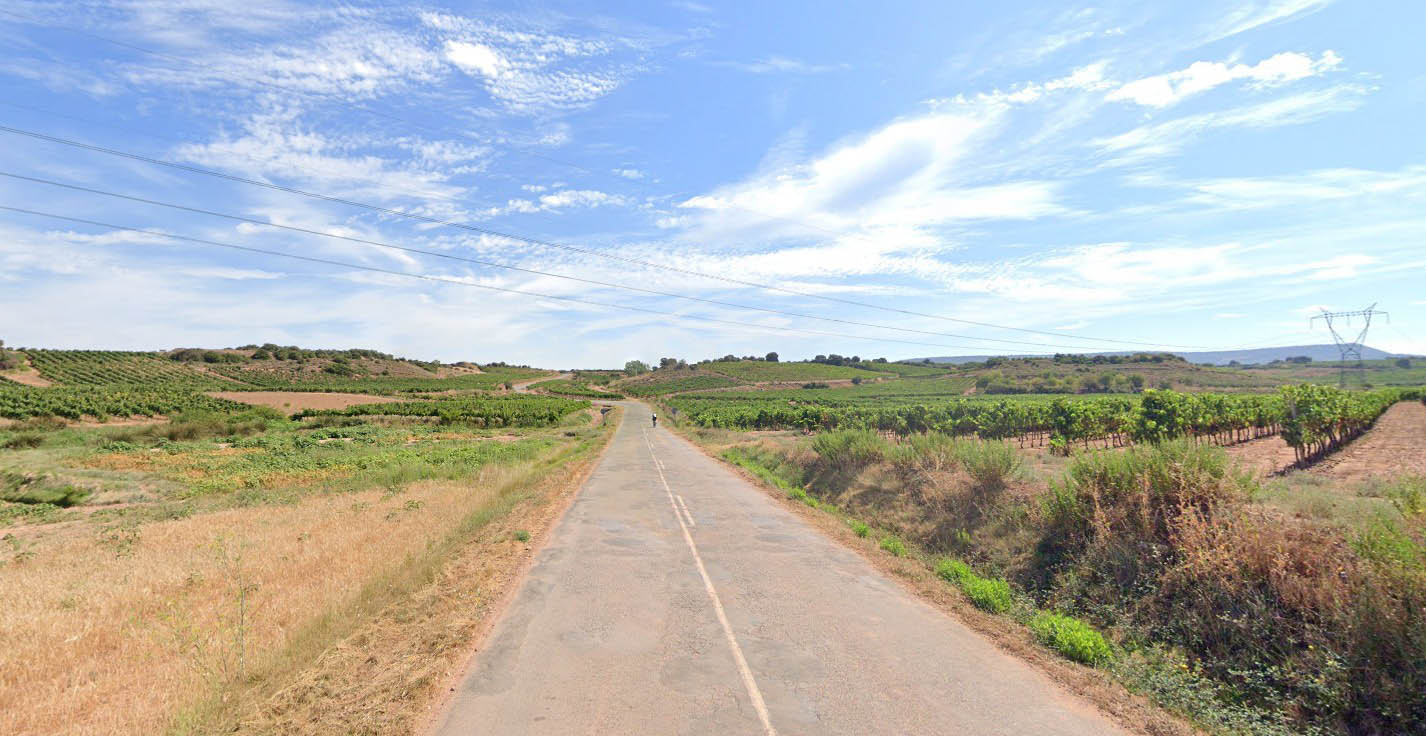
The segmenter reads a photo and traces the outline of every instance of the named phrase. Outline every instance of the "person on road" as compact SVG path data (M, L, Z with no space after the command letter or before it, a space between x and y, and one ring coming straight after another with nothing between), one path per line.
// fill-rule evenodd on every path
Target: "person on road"
M657 425L657 416L656 414L652 414L652 426L656 427Z

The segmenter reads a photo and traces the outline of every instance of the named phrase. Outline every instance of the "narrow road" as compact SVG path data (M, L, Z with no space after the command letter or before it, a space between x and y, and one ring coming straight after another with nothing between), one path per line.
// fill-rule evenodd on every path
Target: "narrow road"
M490 734L1112 734L1123 732L1087 703L1077 700L1037 671L905 591L854 553L828 539L735 474L662 428L651 429L648 408L627 403L625 417L605 454L477 655L436 731L443 736Z

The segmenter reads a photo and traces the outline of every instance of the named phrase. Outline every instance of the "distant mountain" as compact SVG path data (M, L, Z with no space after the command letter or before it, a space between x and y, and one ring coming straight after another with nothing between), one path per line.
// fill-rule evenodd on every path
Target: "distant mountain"
M1189 352L1167 351L1192 363L1204 364L1225 365L1235 360L1243 364L1267 363L1277 360L1285 360L1292 357L1306 356L1317 362L1340 360L1340 355L1337 346L1330 344L1296 346L1220 351ZM942 356L929 358L932 362L957 364L983 361L990 357L1051 357L1051 354L1015 355ZM1406 356L1363 346L1362 359L1373 360ZM1130 355L1140 351L1092 353L1089 355ZM900 362L916 363L925 360L919 358Z

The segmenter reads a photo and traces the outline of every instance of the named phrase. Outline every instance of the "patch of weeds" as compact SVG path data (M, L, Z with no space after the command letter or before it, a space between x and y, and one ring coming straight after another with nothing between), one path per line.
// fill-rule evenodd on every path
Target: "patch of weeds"
M140 534L137 528L131 527L119 527L100 530L98 541L99 545L109 549L118 557L125 557L131 555L135 546L140 542Z
M961 585L962 589L975 606L990 613L1001 614L1006 612L1011 608L1013 601L1010 588L1006 580L982 578L977 576L966 580Z
M1251 736L1291 736L1297 734L1316 736L1324 732L1318 728L1288 723L1281 712L1272 712L1234 701L1222 687L1190 666L1182 657L1159 649L1143 649L1120 658L1110 665L1117 679L1132 692L1147 695L1155 704L1186 716L1212 733L1245 734Z
M44 444L45 440L45 435L38 433L27 432L17 434L7 439L0 443L0 449L11 449L16 450L37 448Z
M1000 615L1010 610L1013 605L1013 598L1009 584L1003 579L984 578L976 574L966 563L955 559L945 558L937 562L934 572L943 579L954 584L964 592L974 605L983 610Z
M896 557L905 557L908 553L905 543L900 539L894 536L886 536L880 540L879 548Z
M853 520L851 523L851 527L853 531L858 537L865 538L869 536L870 530L869 525L864 522L857 520Z
M959 560L945 558L937 562L935 569L935 573L944 580L959 585L962 581L976 576L967 564Z
M514 539L522 543L527 542L531 539L531 535L529 531L523 529L514 531Z
M1101 633L1077 618L1047 611L1041 611L1030 620L1029 626L1036 638L1068 659L1092 666L1099 666L1110 663L1113 659L1113 651Z

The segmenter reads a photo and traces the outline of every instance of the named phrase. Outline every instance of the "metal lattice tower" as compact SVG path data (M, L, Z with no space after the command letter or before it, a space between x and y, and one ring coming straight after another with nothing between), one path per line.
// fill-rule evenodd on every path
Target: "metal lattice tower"
M1340 353L1341 366L1338 387L1345 388L1347 384L1348 361L1355 359L1356 363L1355 368L1359 376L1363 375L1364 368L1361 351L1373 316L1380 315L1389 318L1388 312L1375 310L1375 303L1363 310L1343 312L1329 312L1323 308L1322 314L1313 316L1308 323L1313 324L1319 319L1324 320ZM1352 318L1361 318L1363 322L1362 327L1355 340L1349 342L1343 338L1333 320L1343 320L1350 329Z

